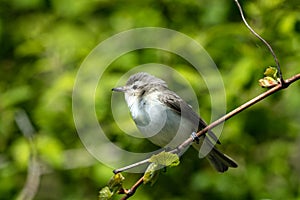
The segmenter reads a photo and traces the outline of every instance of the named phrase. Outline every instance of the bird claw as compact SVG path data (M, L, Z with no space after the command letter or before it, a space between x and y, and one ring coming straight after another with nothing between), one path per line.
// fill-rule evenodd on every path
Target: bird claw
M197 142L195 143L199 144L199 138L196 133L197 132L192 132L191 136L194 142Z

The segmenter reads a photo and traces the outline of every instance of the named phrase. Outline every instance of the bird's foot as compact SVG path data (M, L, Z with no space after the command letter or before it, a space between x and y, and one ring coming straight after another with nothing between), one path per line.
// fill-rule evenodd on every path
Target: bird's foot
M199 144L199 138L196 133L197 132L192 132L191 136L194 142L197 142L195 143Z

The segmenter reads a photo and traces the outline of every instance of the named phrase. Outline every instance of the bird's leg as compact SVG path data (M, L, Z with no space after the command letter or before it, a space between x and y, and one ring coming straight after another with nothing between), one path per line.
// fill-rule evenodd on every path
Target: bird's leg
M199 144L199 138L196 133L197 132L192 132L191 136L194 142L197 142L195 143Z

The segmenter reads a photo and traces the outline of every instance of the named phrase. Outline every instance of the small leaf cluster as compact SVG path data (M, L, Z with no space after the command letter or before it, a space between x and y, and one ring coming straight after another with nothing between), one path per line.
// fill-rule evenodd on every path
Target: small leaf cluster
M179 160L179 156L176 154L164 151L163 151L158 154L152 156L149 160L150 163L147 168L143 176L143 183L146 184L151 183L151 187L157 180L159 176L161 170L165 169L167 167L171 167L178 166L180 162ZM99 192L99 200L108 200L112 198L114 194L127 194L132 191L127 189L123 188L123 183L125 179L125 177L120 173L116 173L110 180L107 185L108 186L103 187ZM134 190L136 189L135 187Z

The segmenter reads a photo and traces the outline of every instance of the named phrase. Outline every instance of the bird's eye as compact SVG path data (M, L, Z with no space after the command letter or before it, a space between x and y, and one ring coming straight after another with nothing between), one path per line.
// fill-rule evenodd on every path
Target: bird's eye
M137 89L137 85L133 85L132 89L133 87L133 89Z

